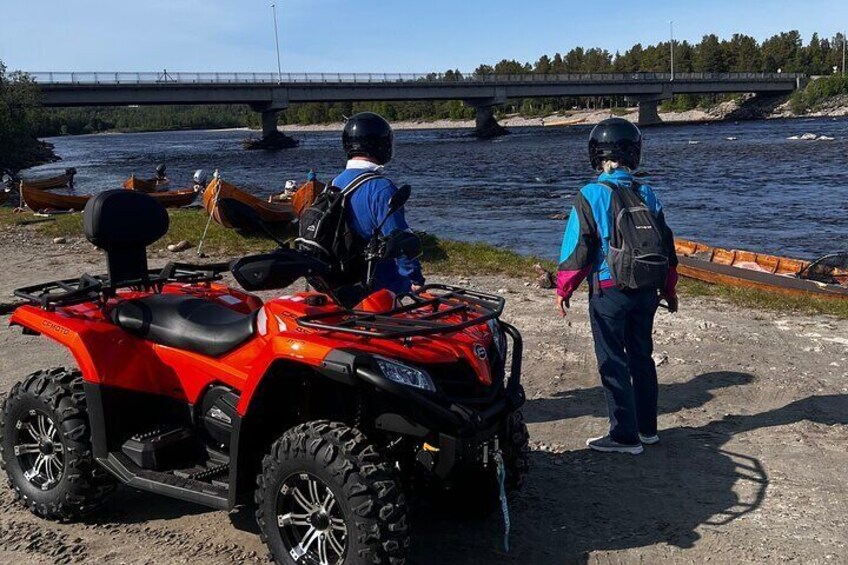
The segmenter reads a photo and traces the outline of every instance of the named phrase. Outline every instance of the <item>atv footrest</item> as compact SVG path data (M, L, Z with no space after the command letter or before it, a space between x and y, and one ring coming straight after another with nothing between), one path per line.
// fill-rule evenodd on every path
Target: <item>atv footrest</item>
M229 485L218 481L211 483L178 476L173 473L155 471L141 468L122 452L111 452L106 459L99 459L98 462L122 482L134 488L200 504L214 508L226 510L230 508L228 497L229 493Z
M134 435L123 444L121 450L128 458L141 468L157 471L182 467L191 460L193 454L196 453L193 434L188 429L182 428L174 429L157 429L145 433Z

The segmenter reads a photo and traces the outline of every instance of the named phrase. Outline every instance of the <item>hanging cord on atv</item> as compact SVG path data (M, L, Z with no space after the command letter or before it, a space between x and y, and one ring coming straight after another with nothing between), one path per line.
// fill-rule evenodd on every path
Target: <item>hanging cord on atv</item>
M497 449L492 455L497 467L497 479L499 487L499 498L504 524L504 538L503 543L505 552L509 554L510 548L509 540L511 525L505 484L506 476L506 470L502 452Z

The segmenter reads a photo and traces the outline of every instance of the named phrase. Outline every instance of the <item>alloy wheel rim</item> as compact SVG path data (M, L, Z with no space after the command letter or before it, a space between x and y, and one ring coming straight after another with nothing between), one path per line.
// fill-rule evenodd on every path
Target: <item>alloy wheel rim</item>
M286 550L295 562L311 565L335 565L343 563L347 551L348 533L344 513L335 495L326 483L308 472L290 475L283 483L277 495L277 524Z
M14 447L14 453L27 481L40 490L47 491L58 485L64 475L65 465L65 447L60 432L51 418L46 414L37 410L30 410L16 421L15 427L17 431Z

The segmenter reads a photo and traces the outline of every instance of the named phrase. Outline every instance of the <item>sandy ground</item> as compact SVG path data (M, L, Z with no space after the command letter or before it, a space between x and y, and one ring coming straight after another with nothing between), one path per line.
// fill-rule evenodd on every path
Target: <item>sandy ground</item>
M500 520L466 521L418 507L413 513L413 563L445 565L463 563L569 564L738 563L848 563L848 471L845 464L848 441L848 321L741 309L703 298L684 300L678 316L661 311L657 319L656 345L660 379L661 442L638 457L595 454L584 447L585 438L605 432L607 411L591 348L585 296L578 296L569 317L563 320L554 316L550 291L536 290L523 280L486 277L452 281L506 294L509 306L506 318L523 330L526 342L524 382L529 396L525 409L533 445L531 475L526 490L511 502L512 549L508 555L501 550ZM4 483L0 490L0 563L218 564L267 562L249 508L229 514L122 488L103 510L79 524L56 524L40 520L15 505ZM15 286L102 270L101 257L82 241L57 246L43 239L0 233L0 301L4 301ZM69 363L66 353L48 342L4 327L0 331L0 391L33 370ZM152 264L167 260L162 254Z

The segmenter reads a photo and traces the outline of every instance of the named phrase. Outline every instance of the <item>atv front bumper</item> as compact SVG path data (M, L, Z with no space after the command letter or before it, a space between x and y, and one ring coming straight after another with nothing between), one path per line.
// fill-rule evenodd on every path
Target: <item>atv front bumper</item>
M447 403L437 397L423 393L417 389L391 381L373 369L358 366L356 373L359 379L392 397L395 409L378 415L375 425L379 430L413 437L427 443L437 455L433 457L432 471L442 478L447 477L457 466L479 459L497 437L504 437L509 415L523 405L526 399L521 380L523 342L519 331L511 325L500 322L503 333L511 339L512 355L509 376L502 393L484 407L471 407L457 402Z

